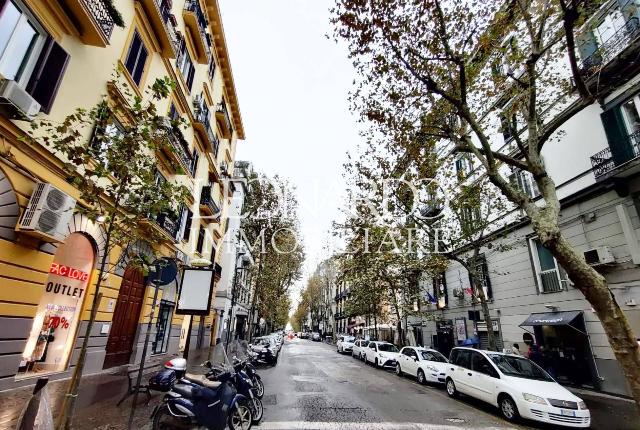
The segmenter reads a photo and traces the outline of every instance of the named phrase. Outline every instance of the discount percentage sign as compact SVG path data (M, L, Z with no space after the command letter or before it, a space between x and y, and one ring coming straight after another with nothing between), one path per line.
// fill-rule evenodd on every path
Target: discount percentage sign
M69 328L69 321L64 317L62 317L60 321L60 323L63 329L65 329Z

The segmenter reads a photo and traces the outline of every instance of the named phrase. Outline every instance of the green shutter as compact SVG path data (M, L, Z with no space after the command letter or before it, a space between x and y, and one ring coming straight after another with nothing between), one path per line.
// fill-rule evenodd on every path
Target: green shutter
M610 148L611 150L612 158L616 166L628 161L633 158L633 152L629 140L628 133L626 129L619 105L602 113L601 118Z

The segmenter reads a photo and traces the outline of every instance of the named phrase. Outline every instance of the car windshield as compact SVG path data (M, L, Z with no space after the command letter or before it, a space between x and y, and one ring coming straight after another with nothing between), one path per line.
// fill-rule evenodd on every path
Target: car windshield
M398 350L395 346L395 345L390 344L386 344L382 343L383 344L378 344L378 349L379 351L388 352L398 352Z
M422 358L425 360L437 362L441 362L446 363L447 359L440 353L435 351L421 351Z
M507 375L522 378L553 382L553 379L549 374L530 360L522 357L517 357L505 355L493 354L489 354L489 356L493 362L497 365L501 372Z
M355 342L355 337L351 336L348 336L343 338L343 342L346 342L351 343Z
M263 345L267 346L271 344L270 343L269 339L265 338L255 338L253 342L254 345Z

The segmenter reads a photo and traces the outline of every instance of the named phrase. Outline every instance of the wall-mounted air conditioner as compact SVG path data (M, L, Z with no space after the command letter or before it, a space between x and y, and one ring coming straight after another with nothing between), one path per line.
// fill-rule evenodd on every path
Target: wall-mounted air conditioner
M53 241L58 242L63 241L68 234L68 225L73 213L76 204L76 200L62 191L47 183L37 183L28 205L18 225L18 229L23 232L37 237L47 241Z
M37 101L14 81L5 79L0 82L0 110L7 116L13 119L30 120L39 113L41 106Z
M584 258L588 264L594 266L606 264L615 263L615 259L608 246L603 246L595 248L584 251Z

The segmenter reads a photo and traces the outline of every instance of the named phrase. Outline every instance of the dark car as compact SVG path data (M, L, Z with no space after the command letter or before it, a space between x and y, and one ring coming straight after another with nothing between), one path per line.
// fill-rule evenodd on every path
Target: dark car
M309 333L307 332L301 332L300 336L298 336L302 339L309 339Z
M319 333L315 332L313 334L312 332L311 340L313 341L317 341L317 342L321 341L321 338Z
M254 339L251 346L251 350L256 354L256 358L260 361L269 364L274 365L277 363L278 353L278 348L273 338L267 336L263 337L259 337Z

